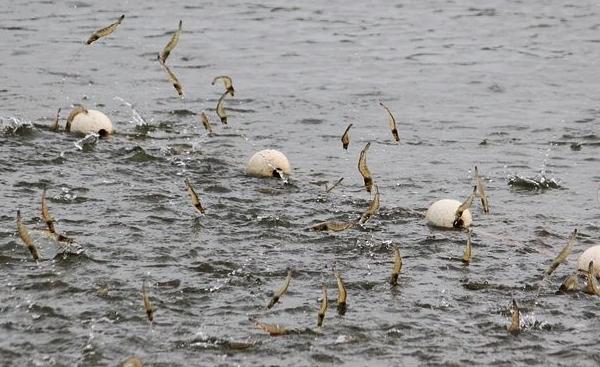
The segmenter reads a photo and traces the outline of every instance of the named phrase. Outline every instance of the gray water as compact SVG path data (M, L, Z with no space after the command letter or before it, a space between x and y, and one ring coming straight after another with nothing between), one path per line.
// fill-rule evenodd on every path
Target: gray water
M598 78L600 12L596 1L521 1L305 2L182 2L171 0L139 2L5 2L0 11L0 188L0 366L114 366L133 354L150 366L220 365L349 365L558 365L598 366L599 298L581 293L555 295L562 280L574 271L577 254L599 241L600 148ZM468 267L460 262L467 235L428 227L422 216L430 203L445 197L462 200L471 192L473 166L484 176L493 210L490 216L474 205L474 258ZM113 121L117 134L79 149L74 145L83 137L48 130L59 106L62 126L72 103L104 111ZM380 213L360 228L338 233L307 232L303 229L320 221L353 219L366 209L370 200L356 166L360 150L369 141L368 163L382 195ZM244 164L255 151L266 148L283 150L294 166L290 184L244 176ZM53 258L54 242L43 237L39 202L44 187L59 231L76 239L84 253ZM155 59L182 18L184 33L168 62L183 84L186 97L180 100ZM230 124L222 126L213 110L224 87L210 84L220 73L232 76L237 94L225 100ZM19 208L45 258L36 265L16 234L15 217ZM580 231L573 255L546 281L541 276L575 227ZM348 287L348 313L336 316L334 267L342 273ZM93 31L116 20L122 13L127 16L116 32L90 46L82 45ZM264 306L291 267L294 273L288 293L271 311ZM298 333L273 338L255 326L250 318L298 329ZM315 328L322 282L328 286L331 305L321 331ZM399 246L405 263L397 288L388 284L394 246ZM518 336L507 334L512 298L521 305L523 330ZM184 178L192 180L206 207L206 216L198 216L185 191ZM156 309L154 326L147 321L139 291L145 279ZM396 114L401 141L394 145L380 100ZM208 138L195 114L205 110L217 135ZM349 150L344 152L339 139L348 123L353 123ZM341 177L344 183L326 195L323 187ZM551 180L554 185L532 185L525 178ZM242 351L232 346L239 341L253 344Z

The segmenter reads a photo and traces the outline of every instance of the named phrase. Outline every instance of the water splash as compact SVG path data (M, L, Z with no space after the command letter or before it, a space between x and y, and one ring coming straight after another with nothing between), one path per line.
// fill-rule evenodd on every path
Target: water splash
M148 124L146 121L133 106L132 104L125 100L121 97L115 95L114 99L119 101L124 104L130 108L132 113L132 117L130 121L129 122L141 127L148 126Z
M33 129L33 125L31 121L27 121L17 117L11 116L6 117L4 116L0 116L0 131L5 135L20 134L24 132L29 131Z
M75 147L83 152L84 148L90 148L94 145L96 144L99 139L100 135L96 133L90 133L83 138L75 142L74 143Z

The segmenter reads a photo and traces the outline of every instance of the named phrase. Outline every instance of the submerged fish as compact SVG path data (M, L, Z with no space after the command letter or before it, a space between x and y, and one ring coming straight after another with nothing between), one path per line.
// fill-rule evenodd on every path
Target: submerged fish
M471 263L470 262L472 258L472 242L471 238L472 232L469 228L467 241L462 261L467 265Z
M577 289L578 285L578 275L576 274L572 274L566 278L562 284L559 289L559 292L567 292L572 291Z
M162 67L165 71L167 74L169 81L170 81L180 97L183 97L183 87L182 85L176 76L166 64L166 63L162 62L161 58L159 53L158 58L158 60Z
M78 105L73 108L73 109L69 114L67 118L65 130L66 132L70 132L72 122L77 115L81 113L83 113L87 114L88 112L86 108L80 105Z
M379 192L378 187L375 183L373 186L375 190L374 196L368 208L365 212L361 217L360 222L362 224L366 223L374 214L376 214L380 207L380 196Z
M59 129L59 120L61 109L62 108L58 108L58 109L55 120L54 121L51 127L51 130L54 131L58 131Z
M16 221L17 229L19 236L24 244L30 252L32 256L33 260L37 261L40 257L38 250L30 236L28 230L22 222L20 211L21 210L17 210L17 216Z
M198 195L188 179L185 179L185 181L186 187L191 199L193 206L202 214L206 213L201 203Z
M326 184L326 191L327 193L331 191L342 182L344 178L343 177L341 178L335 183L330 187L328 188Z
M469 196L457 209L455 213L455 219L453 223L453 227L456 228L461 228L463 225L462 215L464 211L470 208L474 199L476 193L477 187L478 186L474 186L473 191Z
M348 222L344 222L330 221L318 223L310 227L311 230L316 231L329 231L338 232L346 230L355 227L358 223L360 219Z
M509 333L516 334L520 332L521 331L520 320L520 311L518 306L515 300L513 298L512 302L511 313L512 314L511 319L511 323L507 328Z
M160 56L161 63L165 63L172 50L177 46L182 30L182 22L180 19L177 31L174 33L170 40L164 48Z
M317 327L321 327L323 323L328 307L328 300L327 289L325 285L326 284L322 284L323 296L318 314L317 325Z
M279 336L284 335L289 333L288 329L277 324L273 325L274 324L269 324L258 321L255 321L256 326L268 333L269 333L270 336Z
M152 304L151 304L149 296L146 288L146 284L144 280L142 287L142 291L143 303L144 307L148 320L152 323L154 319L154 312L155 310Z
M267 309L268 309L272 308L287 291L288 288L291 280L292 275L292 271L290 269L286 278L280 288L279 288L275 291L274 295L267 305Z
M388 115L389 119L389 126L393 136L396 142L400 141L399 140L399 135L397 130L396 121L394 117L388 107L386 106L381 102L380 103L380 104L386 111Z
M346 304L347 296L347 292L342 278L340 274L336 270L335 275L337 281L338 291L337 306L337 310L338 314L343 316L346 313L347 309L347 302Z
M545 273L546 276L550 276L562 262L564 262L570 254L573 247L576 241L577 229L574 229L567 243L553 261Z
M109 35L114 32L124 19L125 15L121 15L121 17L115 22L104 28L102 28L94 32L87 41L86 44L89 45L101 38Z
M350 142L349 137L349 130L353 125L352 123L348 125L341 138L341 140L343 144L343 149L347 150L348 146Z
M593 261L590 261L588 268L586 293L594 295L600 296L600 289L593 266Z
M483 183L483 181L479 175L477 166L476 165L474 170L475 174L475 179L478 192L480 198L484 213L489 214L490 210L488 197L485 191L485 187Z
M370 142L368 142L360 153L358 164L358 169L362 176L364 180L365 187L367 192L371 192L371 189L373 184L373 180L369 169L367 165L366 159L366 155L367 151L370 146Z
M217 115L218 115L222 123L226 125L227 123L227 115L224 108L224 99L225 97L229 92L226 91L219 99L216 108Z
M394 264L391 275L390 284L395 287L398 283L398 278L402 268L403 262L402 264L402 259L400 255L399 247L396 246L394 249Z
M207 116L204 112L199 113L199 117L204 127L210 136L211 134L212 136L213 132L212 127L209 120Z
M233 86L231 77L230 77L226 75L222 75L215 77L212 82L211 85L215 85L215 84L218 80L222 80L227 93L231 95L233 98L235 90Z

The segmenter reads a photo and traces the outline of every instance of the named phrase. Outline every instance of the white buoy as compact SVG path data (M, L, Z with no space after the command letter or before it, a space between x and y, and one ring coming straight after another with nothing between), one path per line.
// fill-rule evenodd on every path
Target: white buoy
M73 119L71 123L70 131L84 134L97 133L102 136L108 135L114 132L111 120L103 113L97 110L90 109L85 112L78 113Z
M428 223L434 226L446 228L454 228L453 224L455 220L455 215L456 211L461 204L459 201L451 199L443 199L433 203L429 208L426 214L426 219ZM465 228L470 226L472 222L472 217L469 209L466 209L461 216L462 222L462 227Z
M594 270L598 275L600 272L600 245L595 245L585 250L579 257L577 262L577 266L578 270L583 271L587 273L589 266L590 261L594 261Z
M290 175L291 171L289 162L285 155L277 150L267 149L255 153L249 160L246 167L246 173L251 176L262 177L268 177L279 176L277 171L281 171L286 175Z

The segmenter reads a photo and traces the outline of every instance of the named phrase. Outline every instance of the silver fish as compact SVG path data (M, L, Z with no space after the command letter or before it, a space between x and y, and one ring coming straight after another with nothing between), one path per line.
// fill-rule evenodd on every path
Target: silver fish
M453 223L453 227L456 228L460 228L462 227L464 223L463 224L462 216L463 212L471 207L476 193L477 187L478 186L474 186L473 191L469 196L457 209L455 213L455 219Z
M467 265L470 264L472 257L472 242L471 238L472 232L469 228L467 241L462 261Z
M17 230L20 238L24 244L30 252L32 256L33 260L38 261L40 258L39 252L37 248L33 242L26 227L22 222L21 215L19 210L17 210L17 216L16 220Z
M109 35L113 33L121 23L126 15L122 15L117 21L104 28L102 28L94 32L87 41L86 44L89 45L101 38Z
M340 274L336 270L335 275L338 287L337 310L338 314L343 316L346 313L347 309L347 293L345 285L342 278Z
M367 151L370 146L370 142L368 142L360 153L358 164L358 169L361 174L363 178L365 187L367 192L371 192L371 189L373 184L373 180L369 169L367 165L366 159L366 155Z
M175 32L170 40L164 48L160 56L161 63L165 63L168 57L172 51L177 45L182 31L182 22L180 19L177 31Z
M518 306L515 300L513 298L512 302L511 313L512 314L511 319L511 323L508 327L508 332L513 334L517 334L521 331L520 320L520 311Z
M212 82L211 85L215 85L215 84L218 80L222 80L224 84L227 93L231 95L233 97L235 92L232 81L231 77L230 77L226 75L222 75L215 77Z
M389 119L389 126L393 136L396 142L399 142L399 136L395 119L388 107L386 106L381 102L380 103L380 104L386 111L388 115Z
M341 140L343 144L343 149L347 150L348 146L350 142L349 135L349 130L353 125L352 123L348 125L342 136Z
M182 97L184 96L183 90L183 86L182 85L176 76L166 64L166 63L162 62L162 61L159 53L158 58L158 60L161 65L163 69L167 74L169 80L172 84L179 96Z
M483 181L479 175L477 166L476 165L474 170L475 174L475 179L478 192L484 212L484 213L489 214L490 210L489 201L488 197L485 191L485 187L483 183Z
M272 298L267 305L267 309L269 309L273 307L287 291L292 277L292 271L290 270L285 280L281 287L276 290L273 297Z
M217 115L218 115L222 123L226 125L227 123L227 116L226 112L224 108L224 99L225 97L229 92L226 91L219 99L216 108Z
M190 195L191 201L193 205L201 214L205 214L205 210L203 207L201 203L198 195L188 179L185 179L185 182L188 193Z
M399 247L395 247L394 250L394 264L391 276L390 283L392 286L396 286L398 283L398 278L402 268L402 259L400 255Z
M570 236L568 242L553 261L545 273L546 276L550 276L562 262L564 262L570 254L573 247L576 241L577 229L575 229Z
M318 314L317 325L317 327L321 327L323 323L328 307L328 300L327 289L325 285L326 284L322 284L323 296Z

